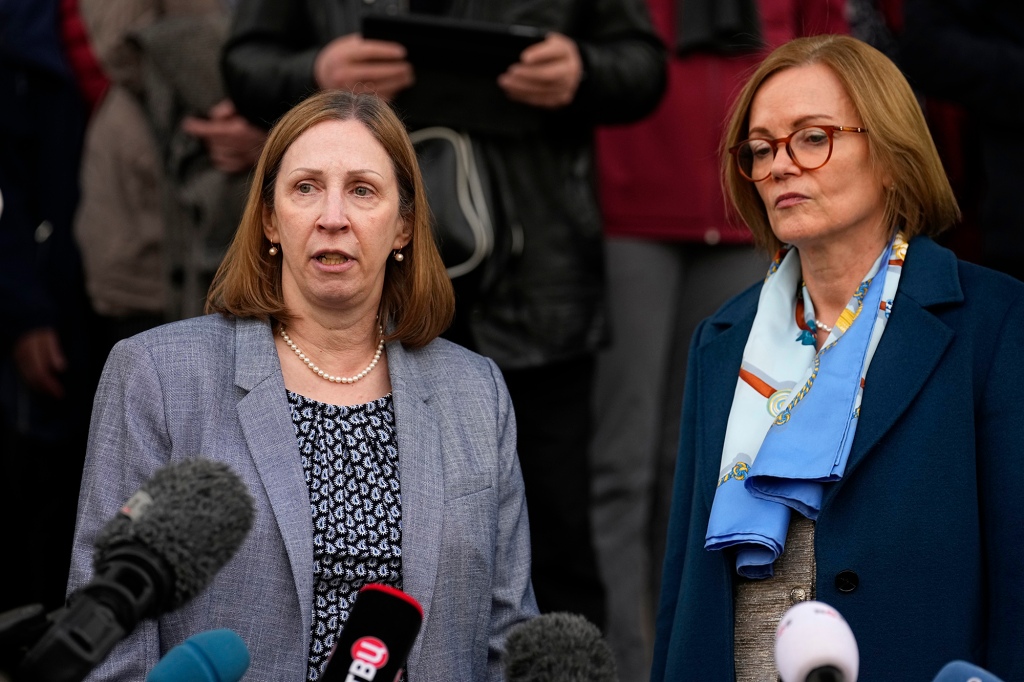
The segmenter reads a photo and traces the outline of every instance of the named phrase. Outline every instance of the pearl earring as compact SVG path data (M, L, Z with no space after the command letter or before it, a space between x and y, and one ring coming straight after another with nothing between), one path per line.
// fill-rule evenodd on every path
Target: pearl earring
M272 243L272 244L268 251L269 255L274 256L276 256L279 252L279 250L277 246Z
M396 251L395 251L393 255L394 260L398 262L402 262L404 259L404 255L402 254L400 249Z

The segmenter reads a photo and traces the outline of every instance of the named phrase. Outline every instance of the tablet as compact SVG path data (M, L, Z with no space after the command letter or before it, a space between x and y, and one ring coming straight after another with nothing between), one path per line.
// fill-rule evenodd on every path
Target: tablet
M522 51L531 45L541 41L546 33L545 29L522 25L510 25L464 20L434 15L407 14L403 15L367 15L362 20L362 34L364 38L397 42L406 47L409 61L415 66L443 71L497 76L518 60Z

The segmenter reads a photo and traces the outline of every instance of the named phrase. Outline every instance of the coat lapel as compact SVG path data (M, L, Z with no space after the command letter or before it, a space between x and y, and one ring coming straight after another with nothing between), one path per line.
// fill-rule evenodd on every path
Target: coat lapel
M849 476L906 411L938 364L953 338L953 330L929 310L931 306L957 304L963 301L955 255L926 238L920 237L912 240L891 316L870 367L865 383L863 406L849 460L842 480L827 487L822 508L827 506ZM698 373L699 400L697 429L699 486L709 511L714 498L726 428L735 388L735 378L756 311L757 293L737 300L719 311L710 321L715 336L697 348L697 361L689 366Z
M442 448L437 415L431 403L433 397L428 388L430 381L424 377L424 368L415 355L395 341L386 346L392 386L400 463L402 518L402 566L404 590L419 601L424 610L424 617L429 618L440 555L444 491ZM418 659L423 638L418 638L409 656L410 666Z
M238 319L236 323L235 346L235 384L247 392L237 405L238 418L246 441L283 539L296 587L304 633L310 633L313 596L312 572L313 550L312 542L313 532L308 491L297 450L297 445L279 362L269 326L265 322Z
M828 486L822 505L826 506L870 451L905 413L937 366L954 336L954 331L927 308L932 306L962 303L964 297L960 286L956 256L927 238L915 238L911 243L891 315L865 379L863 404L857 430L843 478L835 486Z
M716 490L726 430L742 356L757 308L758 297L756 292L751 296L745 296L719 311L709 322L717 334L706 343L696 347L697 361L689 364L690 370L698 372L698 410L696 442L699 446L697 469L699 476L697 483L701 490L706 507L710 511Z

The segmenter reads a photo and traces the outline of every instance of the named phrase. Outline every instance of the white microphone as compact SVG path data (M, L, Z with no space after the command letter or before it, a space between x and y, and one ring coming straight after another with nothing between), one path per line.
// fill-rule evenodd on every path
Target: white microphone
M793 606L782 617L776 632L775 645L775 659L776 667L783 682L856 682L859 670L859 652L855 638L848 624L836 610L827 604L816 601L804 601Z

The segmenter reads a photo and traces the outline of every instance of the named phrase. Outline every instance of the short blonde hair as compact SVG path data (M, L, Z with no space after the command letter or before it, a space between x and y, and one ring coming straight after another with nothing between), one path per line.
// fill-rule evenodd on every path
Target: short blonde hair
M281 283L282 260L268 255L270 244L264 234L264 214L273 210L275 183L284 154L293 142L307 130L319 123L330 120L357 120L363 123L384 148L392 162L398 184L400 212L412 228L411 240L403 252L405 257L401 263L388 259L379 311L380 318L391 328L385 339L398 340L412 348L425 345L442 333L451 322L454 312L453 289L432 235L428 204L415 152L404 127L388 103L374 95L335 90L315 94L292 108L272 128L255 169L245 208L235 235L215 276L207 297L206 311L241 317L288 322L291 316L284 304Z
M886 56L866 43L845 35L821 35L796 39L775 49L756 68L736 99L727 125L721 152L723 187L732 207L750 230L757 244L772 254L781 246L768 221L767 212L754 184L741 176L727 149L748 137L751 104L758 90L770 76L788 68L821 64L829 67L842 84L866 128L872 164L892 177L892 187L886 193L885 220L893 230L902 230L908 240L918 234L934 235L956 223L960 217L958 205L915 95L901 72Z

